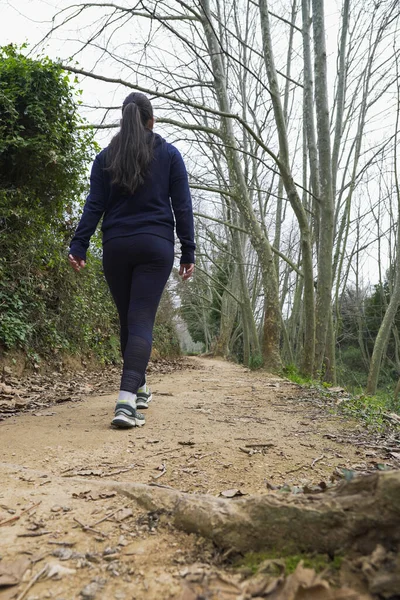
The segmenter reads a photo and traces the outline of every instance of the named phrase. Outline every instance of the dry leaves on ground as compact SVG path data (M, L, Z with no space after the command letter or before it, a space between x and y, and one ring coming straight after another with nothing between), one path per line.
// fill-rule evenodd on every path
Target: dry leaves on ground
M72 371L65 368L44 374L38 372L28 373L18 378L14 376L11 367L4 367L0 375L0 421L19 412L40 410L52 405L69 401L73 402L81 400L83 396L111 394L118 389L120 374L120 366L108 366L100 371L83 370L79 371ZM149 362L148 373L161 375L181 370L196 370L198 367L182 358L168 360L162 359ZM44 412L41 416L47 416Z
M187 582L179 600L229 600L249 600L253 599L282 600L372 600L371 596L353 591L347 588L335 589L325 580L312 569L305 568L301 561L294 572L288 576L281 575L277 577L272 577L264 574L255 576L241 583L234 577L229 578L225 575L214 571L204 572L199 571L187 574Z
M2 587L18 585L22 579L23 575L29 567L31 563L29 559L25 557L21 557L13 561L0 562L0 588Z

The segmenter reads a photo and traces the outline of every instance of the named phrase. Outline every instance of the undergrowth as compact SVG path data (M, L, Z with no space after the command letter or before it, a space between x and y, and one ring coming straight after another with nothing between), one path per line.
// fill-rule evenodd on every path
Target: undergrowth
M375 396L368 396L361 387L346 390L346 396L342 398L338 395L338 403L333 410L336 413L356 419L361 420L366 427L372 431L382 431L389 426L397 428L396 424L390 424L386 415L392 412L400 415L400 400L394 398L394 392L392 386L387 385L378 391ZM289 365L284 368L283 373L285 377L291 381L300 385L318 390L319 394L323 397L330 399L334 393L329 390L331 384L308 378L303 376L294 365Z
M382 431L390 425L386 414L392 412L400 415L400 403L394 400L393 395L381 390L375 396L368 396L364 394L356 395L351 395L343 400L337 407L337 413L345 415L357 419L361 419L368 429L375 431ZM398 427L400 432L400 427L395 424L391 424L392 427Z
M271 561L278 561L283 564L287 575L293 573L301 560L304 567L313 569L318 573L327 570L334 572L339 572L344 557L339 555L332 558L325 554L311 553L303 553L293 554L289 552L278 552L270 551L268 552L249 552L235 562L234 567L241 570L243 569L247 570L252 574L256 574L263 571L267 568L270 573L276 568L276 575L279 575L279 564L274 565Z

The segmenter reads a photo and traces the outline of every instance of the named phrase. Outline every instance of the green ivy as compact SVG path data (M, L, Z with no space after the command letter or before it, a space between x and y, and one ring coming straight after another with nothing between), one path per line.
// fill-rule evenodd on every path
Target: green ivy
M77 224L77 217L83 205L88 185L88 168L98 148L93 139L93 133L79 115L80 93L74 86L76 81L63 71L60 65L46 57L33 59L24 55L25 48L10 45L0 49L0 348L22 350L36 362L53 357L58 353L93 354L103 362L120 360L118 316L103 275L101 260L101 237L98 232L93 238L86 268L77 275L67 263L67 249ZM156 347L159 341L161 355L179 352L171 315L170 321L161 320L156 331Z

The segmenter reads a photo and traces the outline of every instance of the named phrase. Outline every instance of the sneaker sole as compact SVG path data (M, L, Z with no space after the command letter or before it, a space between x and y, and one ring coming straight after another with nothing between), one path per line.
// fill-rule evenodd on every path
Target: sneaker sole
M148 407L149 402L151 402L152 398L152 393L149 398L146 401L138 399L136 401L136 407L139 409L147 409Z
M139 419L131 418L127 416L123 415L117 415L119 416L115 416L111 423L114 427L121 428L127 428L140 427L144 425L145 424L145 420L143 419Z

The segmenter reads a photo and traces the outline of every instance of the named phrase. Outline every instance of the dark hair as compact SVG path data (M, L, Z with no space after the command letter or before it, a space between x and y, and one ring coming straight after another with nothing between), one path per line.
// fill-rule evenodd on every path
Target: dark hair
M146 126L149 120L153 118L153 110L149 99L143 94L134 92L128 95L123 102L121 125L120 131L112 138L107 150L107 169L112 173L112 183L117 184L126 191L132 193L143 183L153 157L153 145L154 135Z

